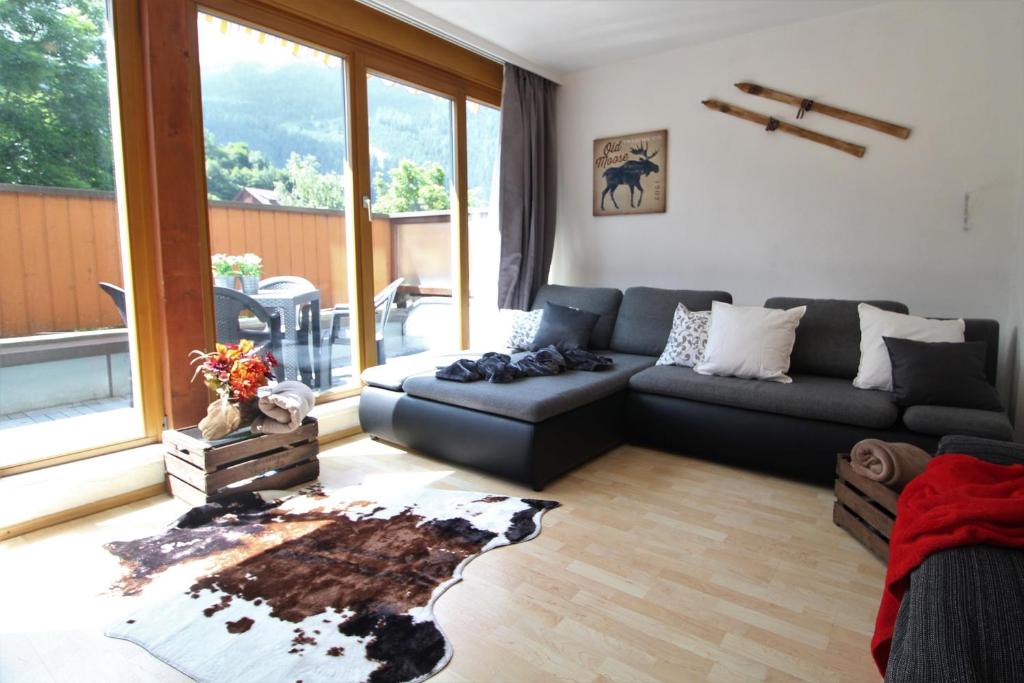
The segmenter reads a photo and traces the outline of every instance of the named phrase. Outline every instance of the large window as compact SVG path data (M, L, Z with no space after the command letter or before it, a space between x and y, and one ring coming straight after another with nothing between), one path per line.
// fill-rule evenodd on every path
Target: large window
M214 301L218 342L238 343L242 338L251 339L278 357L278 379L300 380L319 392L347 384L353 379L351 344L352 309L348 283L345 221L347 174L345 62L339 56L205 13L198 20L210 239L214 274Z
M178 428L198 419L206 398L199 383L190 384L188 349L206 346L211 327L222 342L250 337L279 356L282 378L296 378L333 397L355 391L359 371L369 363L461 344L469 293L485 302L496 268L492 205L497 111L480 102L498 102L502 72L496 64L366 7L324 3L317 21L281 5L231 0L155 2L88 0L0 0L0 237L7 256L0 271L0 475L158 438L163 418ZM207 221L191 210L203 184L191 162L201 145L205 154ZM215 296L195 295L208 267L216 270ZM469 206L470 225L452 208ZM217 263L206 263L205 237ZM113 78L115 57L124 66L118 78ZM198 65L201 93L192 89ZM204 131L193 128L201 109ZM457 147L469 129L467 150ZM460 174L468 151L468 178Z
M372 206L374 217L374 240L378 252L387 256L374 263L378 333L377 354L380 364L402 356L457 347L457 323L452 298L453 288L452 249L453 107L450 99L375 74L367 78Z
M5 254L0 272L0 469L144 436L124 211L119 210L122 191L119 169L118 128L111 115L111 40L106 6L102 0L22 0L0 3L0 238Z
M281 378L298 379L319 391L355 384L356 305L373 311L364 320L374 333L361 335L364 345L373 339L376 362L461 346L454 232L458 222L452 211L458 189L455 154L455 126L467 126L469 230L472 268L477 271L469 286L481 304L470 306L477 326L492 327L497 273L497 236L495 207L498 110L468 99L465 122L456 120L455 101L444 80L428 87L375 71L362 71L358 78L365 86L364 110L347 111L348 61L344 49L337 52L208 13L199 13L198 26L210 238L214 262L216 330L219 342L251 338L279 356ZM364 278L361 303L349 291L356 283L348 270L360 268L345 218L358 220L371 246L362 258L372 258L372 279ZM364 116L368 140L362 150L350 150L346 139L351 116ZM358 157L368 196L352 202L345 192L354 185L350 163Z

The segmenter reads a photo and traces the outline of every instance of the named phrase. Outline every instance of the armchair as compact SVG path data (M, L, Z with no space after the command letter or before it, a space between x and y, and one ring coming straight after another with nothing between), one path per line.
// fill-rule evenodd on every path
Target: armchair
M330 387L333 367L332 347L335 343L351 345L350 326L351 309L349 304L339 304L329 311L330 323L323 333L321 347L320 372L319 387L326 388ZM375 331L378 363L383 364L386 360L386 350L384 342L384 333L398 289L405 280L398 277L374 297Z
M214 286L214 297L216 328L216 337L219 342L237 344L243 338L250 339L262 350L269 350L280 362L283 357L282 333L280 314L267 311L262 305L251 297L233 289ZM243 327L240 317L244 311L249 311L258 321L264 325L264 329L254 329L247 326ZM280 364L273 372L278 380L284 380L284 369Z

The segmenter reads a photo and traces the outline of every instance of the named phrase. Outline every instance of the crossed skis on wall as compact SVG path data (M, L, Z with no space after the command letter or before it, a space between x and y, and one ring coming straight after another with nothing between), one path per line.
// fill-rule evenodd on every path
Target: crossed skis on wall
M737 88L746 93L793 105L798 107L796 118L801 120L807 112L814 112L866 127L903 139L908 138L911 132L909 128L855 113L843 109L751 83L743 82L734 84ZM857 157L863 157L866 151L866 147L781 121L775 118L713 99L709 99L702 102L708 108L765 126L767 131L772 132L777 130L834 148Z

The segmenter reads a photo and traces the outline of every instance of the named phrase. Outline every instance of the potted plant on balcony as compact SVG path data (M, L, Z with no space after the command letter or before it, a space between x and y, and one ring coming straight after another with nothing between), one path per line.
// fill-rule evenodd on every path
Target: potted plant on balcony
M259 281L262 270L262 260L258 255L251 253L247 253L238 258L237 263L242 283L242 291L247 294L253 294L257 292L259 287Z
M231 288L235 287L236 276L235 273L236 257L231 256L221 253L212 255L212 267L215 286Z

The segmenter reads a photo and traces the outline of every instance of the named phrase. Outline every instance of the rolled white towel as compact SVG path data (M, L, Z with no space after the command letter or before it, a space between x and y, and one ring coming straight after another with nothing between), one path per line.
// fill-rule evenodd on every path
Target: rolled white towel
M253 433L281 433L296 430L315 405L315 396L309 387L299 381L284 381L271 388L269 392L259 397L258 406L263 415L254 420L252 429ZM277 425L268 425L274 421Z

